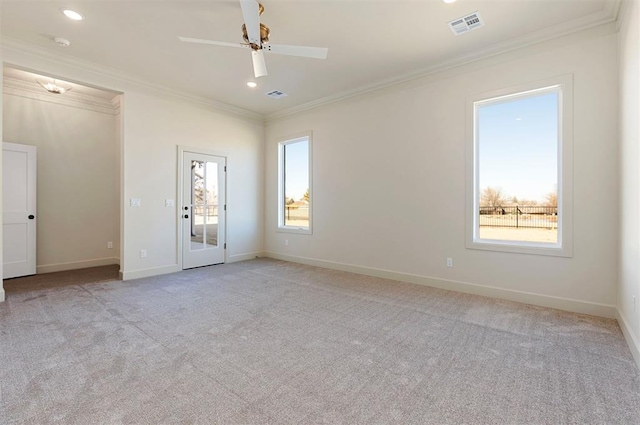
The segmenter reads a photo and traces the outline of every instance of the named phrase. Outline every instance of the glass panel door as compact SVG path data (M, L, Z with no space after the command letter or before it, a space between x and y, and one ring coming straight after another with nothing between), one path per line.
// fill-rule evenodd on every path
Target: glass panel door
M206 178L205 183L205 187L206 191L205 196L204 214L205 242L206 245L214 246L218 246L218 164L214 162L207 162L205 166L205 174Z
M204 229L202 224L204 221L203 209L204 203L204 184L205 178L204 165L204 161L195 161L191 160L191 218L190 235L191 233L190 250L204 249Z
M224 213L224 158L206 155L184 152L184 162L183 185L184 189L183 202L183 230L184 234L183 261L183 267L188 268L224 262L223 226L224 216L221 212Z
M192 176L191 185L192 198L191 213L191 250L205 249L218 246L218 164L214 162L196 161L191 161Z

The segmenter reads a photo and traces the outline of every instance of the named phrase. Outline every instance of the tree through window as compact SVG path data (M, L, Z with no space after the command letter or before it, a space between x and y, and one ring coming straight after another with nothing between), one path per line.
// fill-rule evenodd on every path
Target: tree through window
M279 228L285 230L306 233L311 233L311 204L312 200L310 190L311 180L310 176L311 152L310 136L304 136L279 143Z
M570 124L563 121L567 106L563 94L564 84L555 84L547 87L490 97L473 101L473 184L471 221L472 225L471 247L482 247L482 245L539 247L558 250L563 248L563 226L567 211L566 190L570 190L570 175L565 169L571 161L567 144L571 141L564 137Z

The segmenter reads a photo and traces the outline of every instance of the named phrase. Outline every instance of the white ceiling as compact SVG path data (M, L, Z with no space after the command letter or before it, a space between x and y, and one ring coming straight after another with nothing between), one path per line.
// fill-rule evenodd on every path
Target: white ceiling
M181 36L241 43L242 14L238 0L213 1L56 0L50 1L0 1L2 18L1 27L3 40L25 43L96 64L161 86L232 105L261 114L268 114L356 92L490 54L615 20L620 0L460 0L450 5L438 0L393 0L379 1L357 0L263 0L265 11L260 20L271 28L271 43L328 47L329 53L326 61L269 54L267 60L269 76L258 79L258 87L250 90L245 83L253 79L250 50L214 46L185 44L177 40ZM479 10L487 26L456 37L446 22ZM60 12L62 7L74 9L84 15L84 21L71 21ZM277 100L264 96L270 90L281 90L290 96ZM66 49L51 41L57 36L67 38L72 44Z

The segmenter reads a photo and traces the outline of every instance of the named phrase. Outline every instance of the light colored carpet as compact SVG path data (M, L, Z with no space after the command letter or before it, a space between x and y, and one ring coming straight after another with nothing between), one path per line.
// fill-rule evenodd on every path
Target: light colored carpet
M267 259L262 259L125 282L109 278L118 270L104 268L6 281L8 300L0 306L0 424L40 424L249 424L451 424L640 424L640 376L616 321Z

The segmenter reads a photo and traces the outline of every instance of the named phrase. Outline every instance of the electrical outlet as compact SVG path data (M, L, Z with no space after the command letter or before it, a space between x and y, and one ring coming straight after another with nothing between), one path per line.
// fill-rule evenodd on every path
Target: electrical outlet
M448 257L446 260L446 266L451 268L452 266L453 268L453 258Z
M141 199L137 198L131 198L130 201L130 206L133 207L140 207L141 205Z
M114 242L110 241L108 242L107 243L107 248L109 249L113 249L113 243Z
M290 245L289 244L289 243L288 239L285 239L284 244L286 246Z
M175 205L175 203L173 199L166 199L165 202L165 206L168 207L174 207Z
M140 258L146 258L147 256L147 251L143 249L144 250L140 250Z

